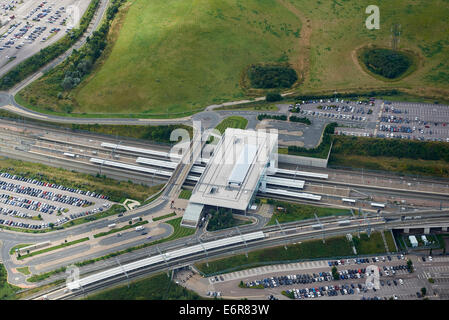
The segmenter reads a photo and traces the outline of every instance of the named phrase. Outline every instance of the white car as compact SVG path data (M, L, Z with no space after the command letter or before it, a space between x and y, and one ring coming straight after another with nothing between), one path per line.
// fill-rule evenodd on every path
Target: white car
M429 256L428 258L431 263L432 260L432 256Z

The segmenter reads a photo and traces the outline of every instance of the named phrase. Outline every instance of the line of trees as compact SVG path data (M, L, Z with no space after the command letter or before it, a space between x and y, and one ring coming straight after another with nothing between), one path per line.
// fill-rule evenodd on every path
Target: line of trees
M83 78L90 73L94 64L103 52L107 44L107 37L111 23L118 11L120 6L127 0L113 0L106 12L106 18L98 30L93 32L92 36L87 39L87 43L78 51L74 50L72 54L61 67L64 72L56 72L52 75L60 81L61 88L66 91L76 87L81 82Z
M287 120L287 116L285 115L275 115L263 114L259 114L257 118L258 118L259 122L260 121L264 119L271 119L285 121Z
M69 49L82 35L86 30L95 13L100 3L100 0L92 0L85 13L81 19L79 28L73 29L66 35L55 43L41 50L36 54L17 65L0 79L0 89L5 90L10 88L38 70L45 65Z
M443 160L449 163L449 144L443 142L425 141L416 141L397 139L367 138L362 138L346 136L336 136L334 140L333 153L339 154L369 156L374 157L378 156L404 158L428 160Z
M289 121L293 122L297 122L302 123L309 125L311 124L311 122L308 118L304 117L290 116Z

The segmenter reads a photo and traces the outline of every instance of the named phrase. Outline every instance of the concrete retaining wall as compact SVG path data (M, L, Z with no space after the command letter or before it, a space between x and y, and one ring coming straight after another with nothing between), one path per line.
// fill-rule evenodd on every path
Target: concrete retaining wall
M298 156L282 154L278 154L278 161L281 163L285 163L297 165L308 166L318 167L322 168L326 168L327 167L328 159L314 158L310 157Z
M18 249L19 253L22 254L27 253L27 250L31 251L45 247L49 246L52 243L49 241L44 242L35 244L25 247Z

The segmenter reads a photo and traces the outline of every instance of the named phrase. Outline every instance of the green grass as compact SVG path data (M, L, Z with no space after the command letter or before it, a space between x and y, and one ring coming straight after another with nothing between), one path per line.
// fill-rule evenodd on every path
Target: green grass
M46 248L41 250L35 251L29 253L24 255L18 256L17 260L21 260L37 255L52 251L62 248L74 245L79 243L84 242L89 240L89 237L85 237L80 239L69 242L63 243L59 245Z
M66 271L66 267L62 267L45 273L34 275L28 278L27 279L28 282L32 282L32 283L41 281L46 279L53 275L65 272ZM65 280L62 281L65 282Z
M151 220L156 221L162 220L173 216L176 216L176 214L177 213L173 212L162 216L156 217Z
M435 99L447 98L449 91L449 54L446 49L449 43L449 29L446 18L449 14L446 0L418 0L412 3L396 0L379 4L381 15L381 29L369 31L365 26L365 8L372 3L368 0L322 1L256 0L186 0L152 1L136 0L119 15L120 22L111 28L113 36L106 49L107 54L95 68L96 72L85 80L61 102L56 101L56 95L61 89L44 77L20 92L34 108L42 111L64 114L64 105L67 101L74 107L70 116L113 116L180 117L202 109L207 105L246 98L261 93L246 90L242 83L242 75L250 64L290 62L304 80L294 91L303 94L346 92L356 92L365 90L402 89L407 93ZM401 23L400 50L413 52L417 57L416 70L395 82L385 82L364 71L357 58L358 50L369 45L387 48L391 46L391 25Z
M199 300L202 298L197 294L179 285L170 280L164 272L144 279L133 282L129 286L125 285L110 289L88 296L85 300Z
M242 117L236 116L231 116L226 118L216 126L216 129L222 134L224 133L227 128L232 128L245 129L247 125L248 121L247 119Z
M7 273L6 269L3 264L0 264L0 301L3 300L11 300L16 299L16 292L20 290L20 288L12 285L7 282Z
M397 250L396 251L395 241L391 231L384 231L385 239L386 237L386 242L390 252L396 252Z
M116 229L115 228L110 230L106 232L102 232L100 233L94 234L94 238L97 238L109 235L115 233L134 228L138 226L143 225L148 223L148 221L141 221L131 225L126 225L120 228Z
M105 134L113 136L128 137L145 140L153 142L162 143L173 144L178 141L170 141L170 134L177 129L186 129L191 138L193 130L192 126L182 125L164 125L160 126L138 125L105 125L93 124L95 125L87 124L72 124L71 129L77 130L88 131L88 132Z
M183 217L180 217L164 222L171 225L174 229L174 230L173 234L166 238L153 242L152 244L160 243L170 241L189 236L194 234L196 230L192 228L183 227L180 225L182 218Z
M192 190L187 189L183 189L179 195L178 198L183 199L188 199L186 200L190 199L190 198L192 194Z
M326 1L315 1L311 0L290 2L311 21L312 34L310 43L311 53L309 74L299 90L304 92L313 91L332 91L343 92L349 89L378 88L407 88L408 92L420 93L421 95L432 94L432 88L444 89L439 92L433 92L434 96L447 97L447 86L449 79L449 65L448 61L449 53L444 49L449 42L448 26L444 19L449 15L449 7L444 0L406 2L396 0L378 4L381 14L380 30L368 30L365 26L365 19L369 16L364 13L366 7L372 3L368 0ZM399 50L408 49L420 55L419 67L415 72L397 82L384 82L363 71L358 64L355 52L357 48L372 44L381 47L391 47L391 26L396 23L401 23L401 31Z
M30 244L19 244L15 246L10 249L9 254L11 255L15 254L15 250L18 249L32 245Z
M31 274L31 273L28 266L24 267L18 267L17 270L25 275L27 275Z
M281 201L275 201L273 205L274 205L275 209L271 218L267 225L272 225L276 224L276 218L279 223L284 223L288 222L315 218L314 214L315 212L318 217L348 215L352 215L349 209L343 209L322 207L302 204L293 203ZM285 209L285 211L277 210L277 207L281 207Z
M284 290L280 293L283 295L289 298L290 299L295 299L293 292L290 292L286 293L288 292Z
M153 1L137 0L130 4L115 43L109 43L109 55L93 75L70 93L70 100L74 107L71 115L87 114L123 114L138 113L150 116L178 117L185 116L188 112L202 109L208 105L231 100L238 100L245 97L244 91L240 86L241 74L251 64L256 63L297 62L299 51L298 45L301 22L295 15L275 0L248 0L244 2L237 0L168 0L159 0ZM43 111L49 108L44 102L50 102L52 110L62 112L64 105L43 97L46 92L39 92L39 86L54 94L61 90L42 78L24 92L29 101L32 93L36 102L41 101L37 108Z
M357 251L357 254L361 255L368 254L378 254L385 253L386 251L380 232L375 232L370 234L370 239L366 233L360 233L360 240L357 236L353 236L353 241Z
M329 159L329 166L360 168L383 171L391 171L406 174L429 176L449 177L449 149L446 142L410 141L404 141L358 137L340 136L333 136L333 147Z
M236 255L221 259L208 261L209 267L205 262L195 264L196 268L205 274L210 274L227 271L236 271L268 264L286 263L303 259L315 259L327 257L348 256L353 255L351 243L344 237L337 237L327 238L325 244L320 240L315 240L307 241L297 244L288 245L286 250L281 246L262 249L248 252L248 258L243 254Z

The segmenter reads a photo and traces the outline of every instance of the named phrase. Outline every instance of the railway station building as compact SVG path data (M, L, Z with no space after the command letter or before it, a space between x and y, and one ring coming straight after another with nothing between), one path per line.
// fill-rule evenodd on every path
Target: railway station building
M278 163L277 155L278 145L278 137L277 130L266 131L262 130L258 131L228 128L213 150L212 155L207 164L193 191L180 225L195 228L198 224L204 209L209 207L230 209L234 213L245 213L251 206L260 187L264 188L267 174L276 172Z

